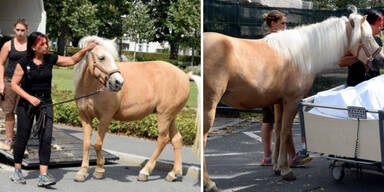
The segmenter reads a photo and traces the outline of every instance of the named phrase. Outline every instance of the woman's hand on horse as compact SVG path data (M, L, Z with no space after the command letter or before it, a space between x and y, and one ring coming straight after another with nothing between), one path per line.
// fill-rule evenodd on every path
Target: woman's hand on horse
M39 105L41 101L37 98L33 96L31 96L31 99L30 97L29 102L34 106L38 106Z
M93 41L91 42L89 42L85 48L86 51L90 51L91 50L96 46L98 45L98 43Z
M339 66L342 67L347 67L359 61L360 60L356 59L358 58L352 55L347 55L343 57L342 57L339 62Z

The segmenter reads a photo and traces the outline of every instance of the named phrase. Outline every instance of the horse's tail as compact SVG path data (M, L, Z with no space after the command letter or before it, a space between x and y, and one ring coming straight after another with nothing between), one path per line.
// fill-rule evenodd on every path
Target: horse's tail
M193 146L193 152L197 153L198 158L200 159L201 147L201 122L200 124L201 116L201 112L202 106L200 90L202 90L202 86L201 77L196 75L193 75L192 72L189 72L188 75L190 79L191 80L192 80L196 83L198 91L197 107L196 120L196 125L197 127L195 139Z

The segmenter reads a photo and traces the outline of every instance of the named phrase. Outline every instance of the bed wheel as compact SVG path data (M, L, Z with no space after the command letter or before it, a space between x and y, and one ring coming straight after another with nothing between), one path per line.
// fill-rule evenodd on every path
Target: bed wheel
M332 176L334 179L335 180L338 182L339 182L343 179L345 174L344 169L344 167L342 166L334 166L336 167L332 167L331 170Z

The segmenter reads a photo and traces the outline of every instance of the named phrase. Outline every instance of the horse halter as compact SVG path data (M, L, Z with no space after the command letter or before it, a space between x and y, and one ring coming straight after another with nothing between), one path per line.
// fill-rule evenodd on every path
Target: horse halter
M366 66L367 71L369 68L369 63L373 61L377 54L378 55L382 49L383 48L379 46L372 54L370 54L365 44L363 44L361 37L360 40L356 55L357 56L359 55L361 48L364 52L366 57L367 57L367 61L364 63ZM351 31L354 27L355 26L353 20L349 20L349 24L351 25L351 28L347 28L347 39L350 39L351 37ZM363 31L363 29L361 25L361 34Z
M367 60L365 64L368 68L369 63L373 61L376 56L377 55L379 54L382 49L383 48L379 46L376 50L376 51L373 52L373 54L370 54L368 50L364 44L363 45L362 40L360 40L360 44L357 51L357 55L358 55L362 47L362 50L363 48L365 54L367 58Z
M108 71L104 68L102 66L99 62L96 61L96 57L95 57L94 53L90 52L93 62L93 66L92 71L94 75L95 73L95 68L96 68L102 72L105 76L105 78L103 79L97 78L97 79L102 85L106 86L106 84L111 75L113 75L115 73L120 73L119 69L115 69L110 71Z

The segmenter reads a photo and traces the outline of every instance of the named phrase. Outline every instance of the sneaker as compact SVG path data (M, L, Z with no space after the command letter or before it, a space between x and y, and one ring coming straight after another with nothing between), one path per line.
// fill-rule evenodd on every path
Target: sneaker
M272 158L270 157L263 157L262 161L260 165L263 166L272 166Z
M5 141L0 143L0 149L6 150L9 151L11 150L12 142L12 140L10 139L5 139Z
M40 187L44 187L56 184L55 178L53 176L46 173L47 174L40 175L38 178L38 184L36 184Z
M26 184L26 180L25 180L23 175L21 171L21 169L15 169L11 176L10 175L10 180L16 183L21 184Z
M307 154L303 155L301 155L298 153L296 153L295 157L289 162L289 166L292 167L298 167L303 165L311 161L312 159L312 157Z

